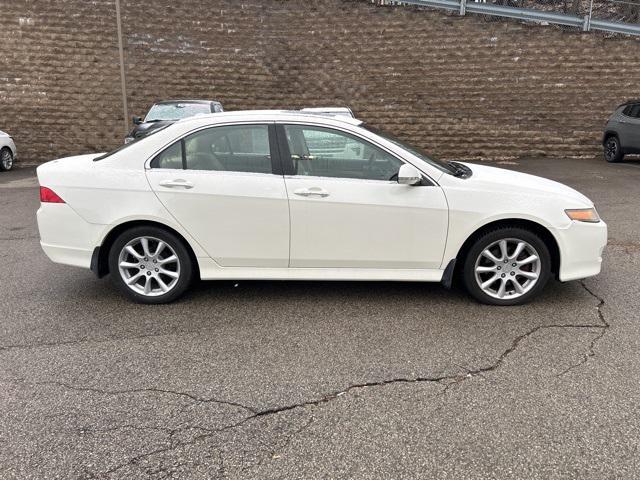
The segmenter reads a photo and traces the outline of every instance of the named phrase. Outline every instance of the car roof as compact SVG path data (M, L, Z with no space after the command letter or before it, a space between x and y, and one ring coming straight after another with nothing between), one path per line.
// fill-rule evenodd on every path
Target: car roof
M636 99L634 100L629 100L625 102L620 104L617 108L624 106L638 104L640 103L640 99Z
M314 123L326 123L327 125L344 124L355 126L363 125L363 121L355 118L344 116L322 115L317 113L294 110L246 110L244 111L229 111L211 114L202 114L180 120L176 123L198 122L199 123L222 123L226 121L276 121L274 120L301 122L310 121Z

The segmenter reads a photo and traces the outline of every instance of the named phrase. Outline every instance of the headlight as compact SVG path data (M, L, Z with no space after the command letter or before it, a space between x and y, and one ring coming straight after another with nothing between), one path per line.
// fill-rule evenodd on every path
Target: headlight
M579 221L583 222L596 223L600 221L600 218L595 208L590 208L586 209L566 209L565 212L571 220Z

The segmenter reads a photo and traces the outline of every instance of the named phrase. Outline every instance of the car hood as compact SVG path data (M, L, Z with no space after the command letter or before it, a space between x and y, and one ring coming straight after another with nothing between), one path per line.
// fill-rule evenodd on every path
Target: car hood
M525 194L543 197L555 196L574 201L584 207L592 207L594 203L584 195L572 188L561 183L537 176L489 166L469 163L463 163L472 170L473 175L461 181L468 182L469 187L492 191L498 193L503 192L511 194Z

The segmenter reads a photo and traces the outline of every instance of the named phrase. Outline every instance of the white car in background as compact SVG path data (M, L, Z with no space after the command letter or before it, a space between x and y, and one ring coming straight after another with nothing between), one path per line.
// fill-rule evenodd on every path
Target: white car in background
M37 215L42 247L52 261L91 269L100 277L110 273L116 287L136 301L157 304L174 300L186 290L194 277L212 279L441 281L449 287L456 273L477 300L494 305L512 305L526 302L540 292L551 275L564 282L599 274L608 231L589 198L562 184L533 176L486 166L434 160L420 150L364 125L359 119L283 111L225 112L182 120L106 154L90 154L51 161L37 168L42 201Z
M17 157L17 152L15 144L11 136L3 131L0 131L0 171L6 171L11 170Z
M355 118L355 116L350 108L346 107L307 107L300 110L300 111L305 113L309 113L327 116L334 117L340 117Z

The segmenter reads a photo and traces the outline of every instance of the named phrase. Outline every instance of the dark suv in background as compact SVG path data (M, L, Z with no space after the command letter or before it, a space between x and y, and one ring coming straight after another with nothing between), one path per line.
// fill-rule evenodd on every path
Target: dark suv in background
M155 103L150 109L146 115L144 120L137 116L133 117L134 128L129 133L125 139L124 143L128 143L134 140L145 136L152 133L156 130L163 126L174 122L178 120L196 115L222 112L223 108L221 103L217 101L205 100L168 100Z
M624 103L617 108L606 124L603 138L604 154L605 159L609 162L621 162L626 154L640 154L640 100L635 100Z

